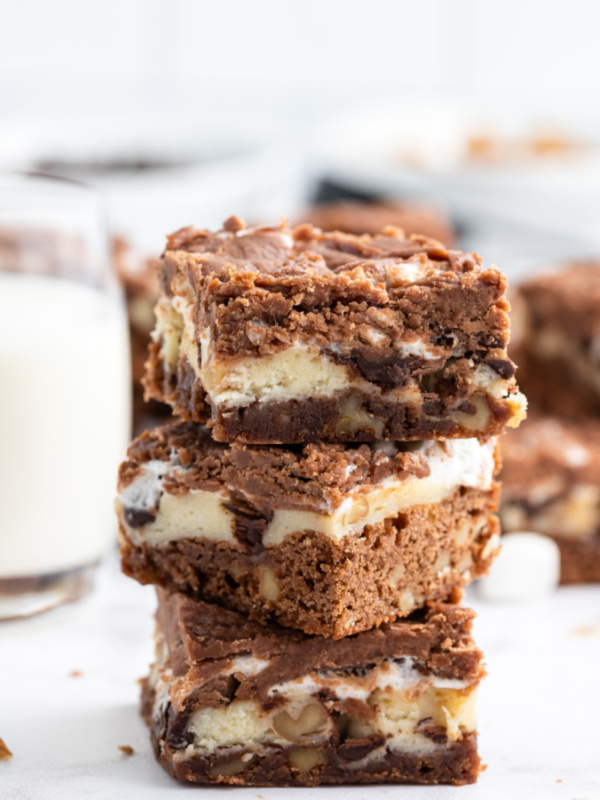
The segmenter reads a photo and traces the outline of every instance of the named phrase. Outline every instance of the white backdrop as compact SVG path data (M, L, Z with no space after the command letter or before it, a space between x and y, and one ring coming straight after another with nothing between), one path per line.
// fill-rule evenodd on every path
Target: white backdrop
M485 96L495 92L528 97L558 115L574 107L587 110L596 102L600 60L598 41L600 3L593 0L322 0L104 0L97 2L74 0L22 0L4 5L1 24L0 71L0 119L46 107L95 107L106 104L165 102L177 96L202 110L202 90L219 88L245 103L250 93L255 104L272 106L283 112L307 114L332 108L340 100L393 90Z

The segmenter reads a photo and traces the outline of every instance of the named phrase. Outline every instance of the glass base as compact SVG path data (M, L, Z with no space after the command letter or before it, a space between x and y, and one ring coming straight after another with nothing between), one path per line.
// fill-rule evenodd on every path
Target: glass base
M90 593L94 584L94 576L98 562L91 565L87 565L60 572L40 576L12 578L0 578L0 621L20 619L32 616L80 599Z

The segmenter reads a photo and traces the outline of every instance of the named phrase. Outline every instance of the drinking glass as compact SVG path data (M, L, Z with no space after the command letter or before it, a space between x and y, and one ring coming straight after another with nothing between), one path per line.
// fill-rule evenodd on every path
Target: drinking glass
M125 451L130 432L130 372L127 324L123 297L109 259L108 237L101 200L93 190L74 182L34 175L0 175L0 619L25 617L80 598L91 590L96 566L117 541L113 505L117 466Z

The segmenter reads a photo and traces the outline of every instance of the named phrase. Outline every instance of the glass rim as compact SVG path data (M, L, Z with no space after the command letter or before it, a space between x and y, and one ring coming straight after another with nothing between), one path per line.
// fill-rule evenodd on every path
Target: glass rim
M56 277L69 277L74 280L87 282L103 289L111 290L119 284L111 257L111 234L103 194L94 187L80 181L35 171L0 170L0 229L6 249L15 251L14 259L21 259L20 268L15 270L8 254L8 266L0 263L0 272L23 271L37 271L24 268L26 258L33 253L38 263L43 257L48 260L48 274L53 274L56 268ZM78 242L82 248L77 267L75 257L67 248L67 241ZM55 265L62 263L60 270Z
M47 173L41 171L15 170L0 170L0 189L3 183L9 184L10 182L27 184L27 182L38 185L50 185L54 184L76 192L87 193L91 196L101 199L101 193L96 187L78 179Z

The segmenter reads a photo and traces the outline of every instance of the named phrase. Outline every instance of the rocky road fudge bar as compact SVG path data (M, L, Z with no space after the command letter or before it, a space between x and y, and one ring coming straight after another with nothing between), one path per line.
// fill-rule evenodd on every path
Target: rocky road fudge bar
M476 780L479 768L476 740L475 688L484 674L480 653L471 639L472 610L449 604L434 604L416 612L409 618L338 641L308 636L273 625L267 628L220 607L159 591L156 662L143 686L142 712L150 729L157 759L176 779L198 783L268 786L375 783L465 784Z
M162 294L156 308L157 322L146 377L147 395L170 403L178 416L195 421L207 421L217 441L259 443L291 443L311 441L364 441L486 436L496 434L507 425L516 425L524 415L525 400L516 389L513 365L505 353L509 335L505 277L496 269L483 267L478 256L445 249L440 243L417 236L406 238L400 229L387 229L376 237L323 232L310 226L248 229L236 218L231 218L219 234L187 228L171 236L162 260Z
M388 201L371 202L350 200L343 200L315 205L304 214L301 222L307 222L325 231L343 231L347 233L359 235L366 233L376 235L389 225L396 226L403 229L406 234L420 234L437 240L450 247L456 239L450 222L440 210L425 204Z
M510 352L519 365L521 383L534 409L540 412L566 416L590 415L600 416L600 261L594 262L577 262L557 271L533 278L519 286L516 307L519 336Z
M495 443L471 439L399 444L388 442L372 445L311 444L300 447L225 445L214 442L204 428L194 423L180 423L142 434L129 448L127 461L121 467L117 506L120 520L123 570L143 583L155 583L236 609L262 621L273 619L312 634L342 637L406 614L427 601L459 597L462 586L485 571L496 553L498 543L497 498Z
M501 517L504 531L534 531L551 536L559 546L561 553L561 583L600 582L600 422L593 420L573 422L547 417L528 420L518 434L510 433L501 440L504 460Z

